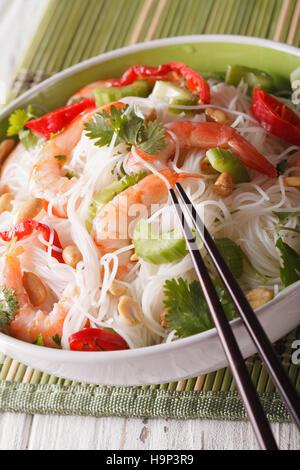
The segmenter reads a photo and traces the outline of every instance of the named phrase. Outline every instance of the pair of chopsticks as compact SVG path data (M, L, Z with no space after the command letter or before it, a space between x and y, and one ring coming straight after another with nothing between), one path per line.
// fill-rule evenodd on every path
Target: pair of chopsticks
M246 366L241 352L225 313L196 243L195 238L189 226L174 190L168 189L185 238L187 246L191 255L199 281L232 373L260 447L265 450L278 450L277 445ZM290 380L276 354L266 334L239 285L232 274L207 229L197 213L193 205L180 184L176 183L176 188L184 207L191 218L193 224L198 235L201 239L221 279L229 293L236 308L268 371L282 398L285 402L295 422L300 430L300 400L297 392Z

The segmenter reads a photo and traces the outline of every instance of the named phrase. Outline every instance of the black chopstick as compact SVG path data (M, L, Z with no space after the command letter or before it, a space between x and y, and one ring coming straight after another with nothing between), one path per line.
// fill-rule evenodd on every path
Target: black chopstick
M299 429L300 429L300 398L296 390L276 354L271 343L242 290L225 262L211 236L180 184L176 183L176 187L181 198L188 212L192 219L193 224L218 272L236 307L244 324L262 359L273 381Z
M185 239L193 261L194 265L205 299L207 303L224 351L240 394L260 447L265 450L278 450L278 448L262 406L258 397L242 355L223 308L220 302L216 291L214 285L211 280L199 250L197 248L195 239L187 223L174 190L170 188L169 192L177 215L182 228Z

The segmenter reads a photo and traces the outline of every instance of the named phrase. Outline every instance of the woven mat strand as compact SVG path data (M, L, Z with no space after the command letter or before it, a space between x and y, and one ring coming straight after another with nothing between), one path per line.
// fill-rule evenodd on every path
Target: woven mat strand
M81 61L112 49L153 39L191 34L238 34L267 38L300 46L300 0L109 0L51 0L14 79L9 98L12 99L53 74ZM244 408L236 390L229 368L191 379L168 384L138 387L107 387L82 384L43 373L26 366L0 353L0 411L35 413L102 416L151 417L186 419L191 418L241 420L246 419ZM252 356L246 363L269 419L277 422L290 421L289 415L277 394L265 368L257 356ZM291 362L292 344L295 339L300 339L300 327L275 344L275 348L300 394L300 368Z

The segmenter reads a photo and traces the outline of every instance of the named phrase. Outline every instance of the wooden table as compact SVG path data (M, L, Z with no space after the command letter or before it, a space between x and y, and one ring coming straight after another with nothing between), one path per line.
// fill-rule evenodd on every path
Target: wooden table
M92 450L116 450L120 449L135 450L156 450L164 449L168 450L225 449L256 449L257 445L250 424L240 422L236 423L215 421L146 419L100 418L68 416L51 416L2 413L0 417L0 450L14 449L18 450L29 449L38 450L42 449L57 450L87 449ZM0 79L8 86L16 66L21 58L45 8L48 0L0 0L0 33L1 55ZM284 424L272 424L276 439L282 449L300 449L300 436L294 425Z

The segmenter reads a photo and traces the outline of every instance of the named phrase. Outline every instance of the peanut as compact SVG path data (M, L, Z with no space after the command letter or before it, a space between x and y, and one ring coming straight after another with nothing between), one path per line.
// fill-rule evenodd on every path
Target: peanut
M15 142L14 139L5 139L0 145L0 165L2 164L11 152L15 146Z
M167 321L166 316L168 312L168 309L166 308L164 308L161 313L160 316L160 325L164 328L168 328L168 324Z
M23 203L18 210L16 217L16 223L20 223L27 219L32 219L36 217L41 211L43 209L44 203L43 205L43 200L38 198L32 198Z
M205 115L208 122L217 122L221 124L225 124L229 125L230 124L230 120L228 116L224 111L217 109L208 107L208 108L205 109Z
M109 291L113 296L120 297L125 294L127 290L126 286L123 285L116 282L112 282L111 287L110 285Z
M249 291L246 295L246 296L250 304L253 309L256 309L273 299L274 296L273 292L268 289L264 288L256 288Z
M68 245L70 246L65 247L62 254L63 259L65 263L75 269L77 265L82 259L82 255L77 246L73 245Z
M234 180L231 174L227 173L222 173L217 179L215 183L213 188L216 193L217 194L222 197L226 197L232 194L234 186Z
M156 112L155 108L152 108L149 113L150 114L146 115L145 120L145 125L148 125L148 123L153 121L157 120L158 116L157 115L157 110Z
M130 257L130 261L135 262L139 261L139 256L135 253Z
M13 196L9 193L4 193L0 198L0 213L2 213L6 211L10 212L12 210L12 206L11 202L13 198Z
M23 285L29 297L31 304L35 307L39 306L44 303L47 297L47 291L43 283L39 277L35 274L31 272L24 272L23 277Z
M205 157L201 160L200 165L200 171L205 174L211 175L212 174L218 174L218 172L214 169L210 163L208 158L206 157Z
M126 324L133 326L137 325L143 321L143 314L142 309L139 303L134 300L130 295L124 295L120 297L118 305L118 310L120 315Z
M283 177L282 179L284 186L291 187L300 187L300 176L289 176L287 177Z

